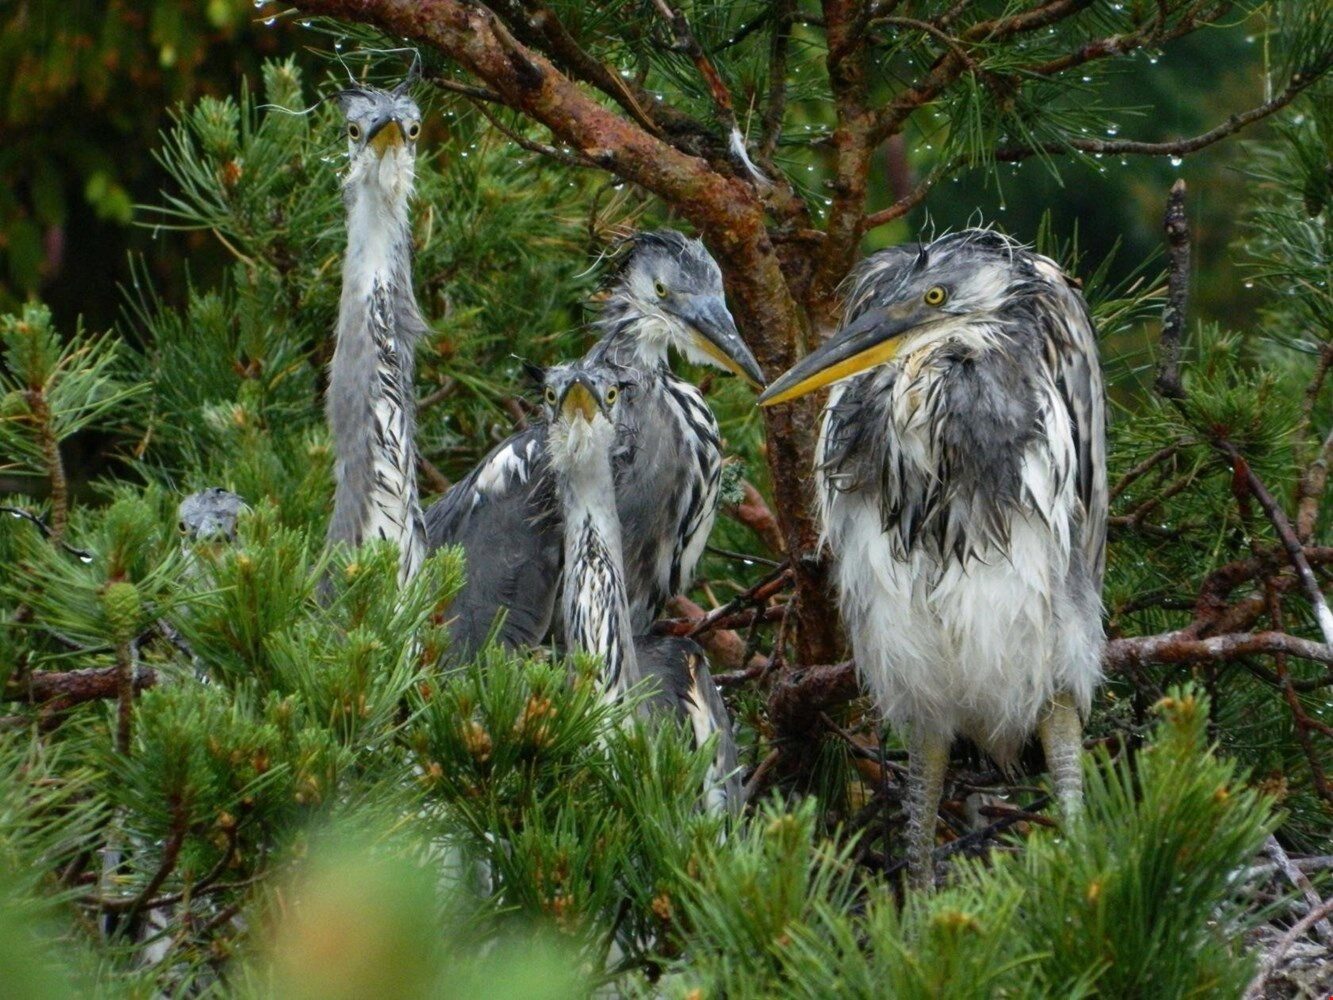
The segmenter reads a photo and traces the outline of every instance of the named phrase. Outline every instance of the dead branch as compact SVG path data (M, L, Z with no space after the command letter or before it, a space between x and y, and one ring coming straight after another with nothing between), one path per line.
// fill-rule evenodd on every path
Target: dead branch
M1169 260L1168 298L1164 309L1156 389L1162 396L1172 399L1184 398L1179 371L1179 359L1187 313L1190 271L1190 240L1185 205L1186 184L1181 178L1175 182L1170 191L1164 221Z
M1278 871L1296 888L1300 891L1311 911L1316 910L1322 902L1306 874L1294 865L1284 849L1273 834L1269 834L1263 850L1274 862ZM1326 943L1333 944L1333 926L1326 918L1316 922L1313 926Z
M1264 957L1256 974L1248 986L1244 996L1246 1000L1256 1000L1264 996L1264 987L1282 959L1296 942L1320 921L1333 915L1333 898L1329 898L1313 908L1300 920L1274 945Z

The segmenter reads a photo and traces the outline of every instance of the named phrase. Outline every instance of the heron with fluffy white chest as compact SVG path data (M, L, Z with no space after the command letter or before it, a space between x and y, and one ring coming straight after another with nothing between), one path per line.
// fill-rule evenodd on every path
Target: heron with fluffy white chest
M970 738L1002 766L1010 765L1033 730L1039 733L1060 802L1069 813L1081 802L1080 726L1098 680L1104 639L1100 615L1108 498L1105 461L1105 405L1093 326L1081 294L1055 263L989 230L966 230L925 244L882 251L867 259L851 277L841 330L772 384L760 400L770 406L832 384L818 442L817 488L824 535L835 558L840 605L859 673L889 722L909 730L909 867L916 885L932 884L934 825L951 743L959 735Z

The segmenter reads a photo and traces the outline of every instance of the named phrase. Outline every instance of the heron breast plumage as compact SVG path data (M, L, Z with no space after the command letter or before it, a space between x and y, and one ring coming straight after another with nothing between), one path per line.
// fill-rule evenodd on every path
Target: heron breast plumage
M937 732L967 735L1002 762L1014 755L1052 694L1067 690L1086 709L1099 674L1101 639L1099 612L1080 540L1084 513L1076 484L1077 456L1067 410L1053 381L1013 362L1023 348L982 325L928 345L834 388L820 430L818 484L824 535L838 557L837 578L841 607L858 666L885 714L895 723L924 722Z

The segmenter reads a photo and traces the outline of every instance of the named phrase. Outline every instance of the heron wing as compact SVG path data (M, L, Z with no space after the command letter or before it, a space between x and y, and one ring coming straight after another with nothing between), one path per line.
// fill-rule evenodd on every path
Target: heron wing
M1046 358L1052 379L1069 413L1077 461L1076 482L1084 513L1081 538L1084 552L1099 590L1104 572L1109 496L1106 466L1106 416L1104 387L1098 356L1096 333L1085 302L1071 286L1065 286L1060 307L1042 313L1047 317Z
M425 513L428 542L431 550L447 545L461 545L465 558L465 582L450 608L455 621L451 628L456 653L466 659L485 643L503 613L497 638L505 647L516 648L541 642L549 629L560 582L562 551L561 524L556 514L542 428L536 427L514 435L504 441Z
M646 635L635 638L635 653L642 676L656 680L658 691L648 703L651 709L672 714L689 723L695 736L695 745L700 746L713 735L717 736L713 762L709 770L708 804L711 809L736 813L742 805L742 791L735 740L728 711L717 686L713 680L702 648L691 639L671 636Z

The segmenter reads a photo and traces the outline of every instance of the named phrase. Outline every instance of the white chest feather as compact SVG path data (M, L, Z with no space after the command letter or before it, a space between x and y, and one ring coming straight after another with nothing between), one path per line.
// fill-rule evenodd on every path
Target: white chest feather
M1015 500L1000 511L1001 530L970 535L962 545L957 541L981 516L972 491L955 491L937 430L939 417L928 406L939 373L922 364L893 382L887 407L862 413L882 415L885 425L874 429L887 442L883 472L848 488L820 470L818 485L823 533L835 557L840 604L858 669L882 710L894 723L921 723L940 733L968 735L1002 761L1013 754L1035 725L1038 713L1053 694L1068 690L1085 707L1100 673L1101 628L1096 601L1071 582L1081 573L1081 556L1071 548L1072 528L1081 514L1072 474L1073 445L1067 412L1053 386L1038 387L1036 433L1018 456L1021 487ZM886 531L881 492L893 503L895 492L928 509L933 532ZM817 453L826 455L827 412ZM839 385L830 397L830 410L847 390Z

